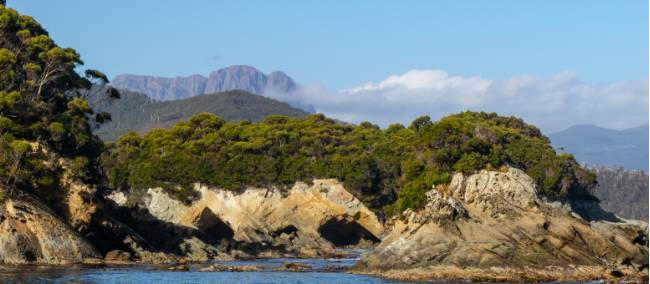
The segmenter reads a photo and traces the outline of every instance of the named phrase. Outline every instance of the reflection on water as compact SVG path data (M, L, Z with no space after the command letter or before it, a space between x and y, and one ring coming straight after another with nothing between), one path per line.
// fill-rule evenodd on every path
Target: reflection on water
M348 274L339 272L334 273L318 272L274 272L270 271L254 272L187 272L165 271L131 267L122 269L57 269L30 271L24 271L16 273L0 273L3 283L243 283L373 283L400 283L368 276Z
M104 268L76 266L61 267L53 266L34 266L0 267L0 282L5 283L235 283L239 284L250 283L404 283L369 276L349 274L340 270L353 265L362 251L351 251L350 258L334 259L293 259L289 258L229 261L217 263L228 265L254 265L263 269L258 272L201 272L195 271L193 266L190 271L169 271L153 266L129 266ZM289 262L306 264L314 268L308 272L279 272L274 270L282 266L284 262ZM327 272L335 269L339 272Z

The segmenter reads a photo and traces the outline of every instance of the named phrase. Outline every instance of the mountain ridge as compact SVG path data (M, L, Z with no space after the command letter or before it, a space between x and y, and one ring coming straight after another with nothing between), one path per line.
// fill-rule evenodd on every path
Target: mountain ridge
M564 130L547 135L556 149L564 148L563 150L574 155L579 162L591 165L600 165L614 167L621 166L627 169L635 169L648 171L648 124L621 130L611 129L590 124L584 124L571 126Z
M156 101L145 95L140 93L122 90L120 100L108 100L98 95L92 96L88 98L89 103L96 112L110 112L112 120L100 126L95 132L104 140L112 140L129 131L134 131L144 133L158 127L167 127L178 122L179 120L188 119L193 115L203 112L216 114L229 121L235 121L248 120L253 122L262 120L265 116L277 114L298 117L309 115L305 111L293 107L286 103L240 90L235 90L197 96L184 99L168 101ZM99 95L104 92L91 92Z
M182 99L205 94L234 90L243 90L254 94L261 95L268 92L274 92L289 93L294 91L297 87L296 82L282 71L273 71L268 75L251 66L245 65L233 65L213 71L206 77L199 74L194 74L187 76L165 77L143 75L127 74L121 74L114 77L112 84L114 87L142 93L157 101L162 101Z

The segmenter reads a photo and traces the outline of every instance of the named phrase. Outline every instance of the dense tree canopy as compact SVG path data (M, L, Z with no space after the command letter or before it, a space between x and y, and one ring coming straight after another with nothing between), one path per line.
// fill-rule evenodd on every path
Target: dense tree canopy
M79 91L96 83L107 84L106 76L95 70L88 70L84 78L75 72L75 68L83 63L75 50L57 46L45 30L31 17L19 14L13 9L0 5L0 183L2 190L17 188L32 191L40 195L50 192L58 186L61 170L56 158L63 157L68 160L77 178L95 182L100 173L98 159L102 144L91 132L89 121L94 118L92 110ZM106 114L99 114L99 120L109 119ZM47 151L37 151L36 147L46 146Z
M306 118L292 118L284 116L270 116L259 123L230 123L212 114L200 114L169 129L157 129L142 137L132 133L123 136L110 147L110 151L103 159L111 184L116 188L130 193L134 200L148 187L161 186L174 196L185 201L191 201L194 195L190 184L198 182L234 190L249 186L277 186L284 189L297 181L309 182L314 178L336 178L342 181L349 190L372 208L392 211L422 207L425 201L425 193L434 184L448 183L453 172L471 173L484 168L497 169L505 164L521 168L534 178L538 185L540 194L550 199L577 198L592 198L588 190L594 185L594 176L580 167L570 154L557 155L546 138L535 128L514 117L502 117L492 113L464 112L433 122L427 117L419 117L407 128L396 123L385 129L367 122L355 126L340 124L321 115L313 115Z

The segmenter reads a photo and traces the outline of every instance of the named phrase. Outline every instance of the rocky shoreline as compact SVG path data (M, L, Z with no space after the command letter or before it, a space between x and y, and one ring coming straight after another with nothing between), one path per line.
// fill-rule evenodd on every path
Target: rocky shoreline
M362 257L352 270L357 273L376 275L393 279L414 280L449 279L451 280L532 282L555 281L582 281L600 279L647 281L648 273L648 246L647 223L621 220L615 221L587 220L567 206L538 199L532 180L521 171L511 168L507 172L485 171L469 176L456 174L449 185L435 187L427 193L428 203L424 209L417 211L408 211L388 222L386 235L375 249ZM593 216L598 212L581 212Z
M0 208L0 246L0 259L6 265L79 265L83 267L120 267L143 266L172 271L258 271L263 268L253 265L230 265L223 262L245 259L252 260L276 259L284 257L317 259L350 257L349 253L336 249L343 246L371 248L351 267L336 267L318 270L301 264L287 263L272 271L300 272L305 271L345 272L401 280L450 280L504 282L580 281L595 280L644 282L648 276L648 240L646 222L622 220L610 221L586 219L581 216L598 216L593 212L575 212L570 205L547 202L538 198L532 180L521 171L511 168L506 171L485 171L469 176L456 174L449 185L438 185L428 192L426 208L416 211L409 210L383 223L336 180L315 180L311 185L298 183L288 191L251 188L238 193L196 185L201 197L190 204L179 203L158 189L150 189L134 207L127 208L126 197L114 193L101 203L95 203L93 218L85 217L77 210L73 217L77 220L91 220L79 231L72 228L36 199L26 195L6 200ZM85 208L82 198L70 196L80 202L73 208ZM593 211L597 205L575 207ZM69 194L82 196L83 189Z
M544 268L520 267L497 267L481 268L450 266L431 266L418 268L379 270L352 270L352 273L376 276L389 279L411 281L456 281L465 282L469 281L476 282L548 282L582 282L600 280L616 283L622 282L643 283L648 283L648 271L642 271L629 267L610 268L599 266L550 267Z

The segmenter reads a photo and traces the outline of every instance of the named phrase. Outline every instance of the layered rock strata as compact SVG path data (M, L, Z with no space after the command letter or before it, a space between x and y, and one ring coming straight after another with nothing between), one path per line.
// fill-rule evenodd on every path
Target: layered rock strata
M101 257L98 251L84 238L72 228L58 217L45 206L29 195L24 194L18 198L5 199L0 205L0 263L9 264L23 264L27 263L50 264L78 263L88 258L96 258Z
M608 271L613 270L632 277L643 275L647 278L648 250L647 222L629 222L587 221L567 207L560 204L546 202L538 198L533 180L522 171L510 168L507 172L485 171L469 176L455 174L450 185L436 186L427 193L428 202L425 208L416 212L408 211L401 216L390 221L390 232L372 252L364 256L355 267L356 272L375 273L391 277L413 279L450 278L485 280L537 281L547 279L556 279L560 276L575 280L601 278L609 275Z
M180 241L180 246L186 250L181 253L209 258L226 249L232 257L270 257L289 256L308 257L331 256L335 254L335 247L368 247L379 241L384 228L375 215L337 181L330 179L324 180L314 180L312 185L298 182L290 190L282 191L277 189L249 188L241 192L212 188L198 184L194 185L201 197L189 206L170 197L159 188L149 189L141 202L146 213L139 216L147 215L165 224L196 231L195 237L188 237ZM110 197L117 203L123 203L127 200L121 194L115 194Z

